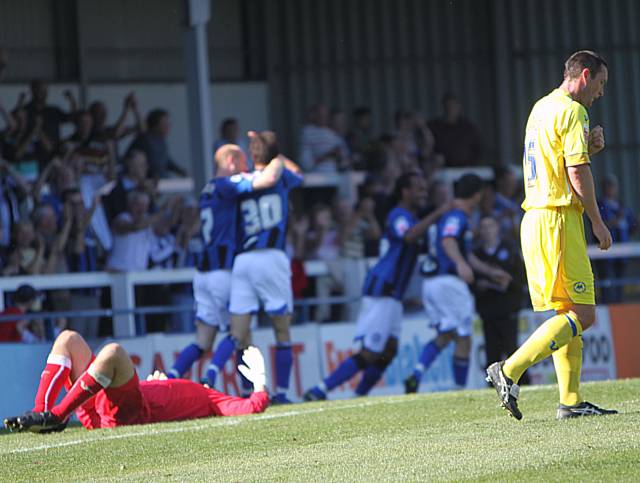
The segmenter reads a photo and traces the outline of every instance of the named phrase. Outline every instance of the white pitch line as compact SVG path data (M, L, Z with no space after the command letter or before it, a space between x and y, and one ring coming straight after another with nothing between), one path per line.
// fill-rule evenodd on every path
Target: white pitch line
M145 436L149 436L196 431L218 427L230 426L257 421L276 419L336 410L360 408L368 406L383 404L396 404L413 400L411 399L398 399L396 400L369 401L363 403L343 405L326 408L317 408L305 410L294 410L281 413L265 414L250 418L235 419L231 418L225 418L215 419L208 424L202 424L183 427L147 430L122 434L106 435L100 437L80 439L50 444L46 444L32 447L26 447L0 452L0 455L14 454L53 449L90 443L131 438Z

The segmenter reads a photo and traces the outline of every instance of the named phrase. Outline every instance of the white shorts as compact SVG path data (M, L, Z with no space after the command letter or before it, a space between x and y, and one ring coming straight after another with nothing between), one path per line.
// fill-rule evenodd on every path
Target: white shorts
M456 330L457 334L462 337L472 335L472 324L475 314L475 300L466 283L458 277L453 275L438 275L424 280L422 290L422 296L424 308L432 326L442 333Z
M228 330L230 319L228 308L231 284L231 270L213 270L215 271L203 272L196 271L193 281L193 289L196 306L196 318L206 324L217 328L222 331Z
M287 314L292 312L293 304L293 297L291 281L291 268L289 259L283 251L276 249L260 249L236 255L232 271L231 284L230 313L235 314L242 314L255 313L262 306L267 313L275 315Z
M401 327L403 312L403 307L401 302L391 297L379 297L363 296L359 315L357 320L356 333L354 340L361 342L363 347L373 352L383 352L388 339L391 337L399 338L401 331Z

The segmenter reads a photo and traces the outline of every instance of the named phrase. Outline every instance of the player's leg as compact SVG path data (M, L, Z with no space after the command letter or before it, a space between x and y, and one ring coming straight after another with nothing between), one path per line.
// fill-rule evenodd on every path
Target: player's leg
M217 334L217 328L206 324L199 319L196 319L196 341L183 349L178 356L172 367L167 374L168 378L180 378L191 369L193 363L200 359L203 354L212 347L213 343Z
M81 335L74 331L64 330L55 340L40 379L32 410L22 415L22 419L28 413L49 411L54 405L57 398L63 387L68 387L79 375L80 368L86 368L92 357L91 350ZM4 422L5 426L12 431L26 429L21 427L20 416L6 418Z
M304 399L308 401L325 399L328 392L354 377L357 373L376 362L384 350L386 343L392 333L393 322L399 302L389 297L369 297L365 296L362 301L361 308L357 323L355 340L359 342L361 347L356 353L346 359L330 374L323 380L305 393Z
M356 396L366 396L374 386L379 382L388 366L389 366L397 354L398 346L398 337L390 337L387 342L383 351L375 361L367 366L363 372L361 380L355 390Z
M423 375L437 358L441 352L454 338L455 334L454 329L450 329L445 332L441 332L433 339L424 345L419 358L410 376L404 382L406 394L417 393Z
M287 393L289 389L290 380L293 364L293 356L290 331L291 317L290 313L278 315L271 314L276 342L275 367L276 383L276 392L271 401L278 403L285 403L290 402L287 398Z
M453 367L454 381L459 388L462 388L466 387L470 363L471 341L471 335L462 335L456 334L455 339L455 349L453 357Z

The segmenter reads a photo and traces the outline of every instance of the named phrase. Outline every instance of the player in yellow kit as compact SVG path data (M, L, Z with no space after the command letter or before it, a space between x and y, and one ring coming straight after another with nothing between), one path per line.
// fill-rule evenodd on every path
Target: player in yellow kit
M508 360L492 364L487 370L487 381L494 385L503 407L518 419L523 418L517 404L519 393L518 381L528 367L552 355L558 381L560 396L557 419L579 416L612 414L618 411L604 409L583 400L579 391L582 356L582 332L595 323L595 298L593 272L587 255L583 221L583 211L589 218L600 248L606 250L611 246L612 238L600 215L595 196L594 182L590 168L590 157L604 148L604 135L601 126L590 130L587 110L594 101L603 95L608 76L607 64L601 56L592 51L579 51L570 56L565 64L564 79L561 85L534 105L526 126L523 166L526 196L522 206L525 211L521 227L521 240L532 304L535 311L555 310L557 314L544 322Z

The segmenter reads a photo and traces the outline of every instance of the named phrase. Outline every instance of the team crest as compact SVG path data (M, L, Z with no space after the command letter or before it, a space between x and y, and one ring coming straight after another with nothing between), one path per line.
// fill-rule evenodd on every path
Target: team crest
M573 288L576 293L584 293L586 290L586 284L583 282L575 282Z

